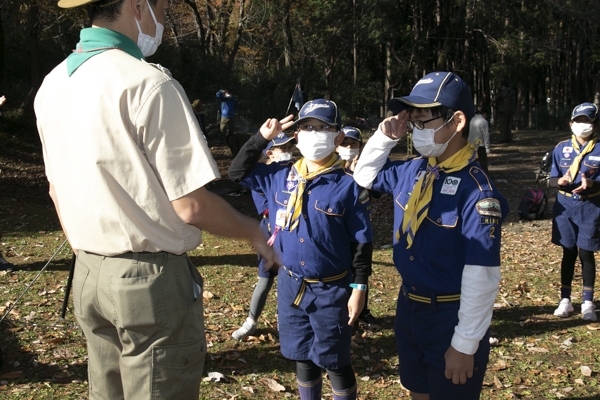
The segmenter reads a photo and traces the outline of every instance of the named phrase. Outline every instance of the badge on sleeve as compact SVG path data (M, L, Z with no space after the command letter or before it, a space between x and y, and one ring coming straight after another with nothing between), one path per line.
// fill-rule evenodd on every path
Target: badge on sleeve
M359 194L358 199L361 204L363 204L367 203L370 199L369 191L367 189L363 189L361 193Z
M483 216L490 217L496 217L501 218L502 216L501 208L499 200L494 198L486 198L481 200L476 203L476 209L478 213Z
M461 178L454 177L450 176L447 176L444 180L444 182L440 192L442 194L452 195L456 194L457 191L461 180Z

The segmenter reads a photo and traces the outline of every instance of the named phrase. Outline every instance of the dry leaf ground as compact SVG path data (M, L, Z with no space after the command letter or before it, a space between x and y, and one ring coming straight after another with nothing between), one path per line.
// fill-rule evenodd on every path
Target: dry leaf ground
M504 226L502 254L503 279L492 326L493 346L482 399L600 399L600 325L583 322L578 314L569 319L558 319L551 314L558 300L560 261L560 249L550 244L551 219L529 222L519 221L516 210L521 196L534 182L534 173L544 153L569 136L567 132L519 131L510 145L492 144L491 174L511 205L511 212ZM231 340L231 333L245 320L256 277L256 257L247 243L219 238L206 234L204 245L190 254L205 279L205 288L211 295L205 297L206 331L209 349L204 373L219 372L227 378L220 382L202 381L200 399L268 399L297 398L292 362L284 359L279 352L276 311L276 288L271 292L256 335L245 342ZM85 343L71 311L63 322L59 318L70 256L68 248L64 248L0 326L0 343L5 363L0 372L0 399L50 399L85 398L87 392ZM48 195L41 154L34 125L8 112L0 122L0 250L7 259L21 268L15 273L0 272L0 315L20 295L64 239ZM385 196L373 203L373 220L376 234L374 274L371 280L371 309L375 315L384 319L383 329L376 331L357 328L353 348L353 362L359 383L359 399L409 398L399 383L392 327L396 298L400 280L391 261L391 199ZM250 195L237 198L224 197L248 216L255 214ZM213 146L213 153L224 175L231 158L227 149ZM225 178L211 186L211 190L223 195L235 187ZM574 303L578 304L581 288L581 277L578 270L574 282ZM392 155L396 158L406 157L406 149L401 143ZM331 398L329 387L325 384L324 397ZM549 190L551 206L555 192Z

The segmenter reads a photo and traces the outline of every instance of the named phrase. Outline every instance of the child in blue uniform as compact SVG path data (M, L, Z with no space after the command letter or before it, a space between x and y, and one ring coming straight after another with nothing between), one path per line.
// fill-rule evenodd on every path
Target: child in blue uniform
M307 102L299 112L295 135L297 147L304 156L291 166L257 164L260 153L274 136L292 125L291 115L280 121L269 119L243 147L229 169L229 177L252 190L264 192L268 202L269 215L273 233L270 240L281 261L278 276L278 299L279 329L281 352L285 357L296 361L297 382L301 399L320 399L322 390L322 368L326 369L332 385L334 400L357 399L357 386L351 362L351 337L352 325L363 308L368 277L371 273L372 241L368 192L357 185L349 174L345 173L342 162L335 153L335 147L342 142L344 135L340 130L341 118L334 102L322 99Z
M344 134L344 139L341 144L337 146L336 151L339 156L345 163L345 169L348 174L353 174L354 169L360 155L363 145L363 141L361 132L358 128L351 126L347 126L341 129ZM367 289L364 307L358 318L358 323L367 328L376 329L382 329L382 324L381 320L372 315L372 314L368 307L369 289L367 286ZM371 197L377 199L381 198L381 194L377 192L370 192Z
M266 303L268 294L274 282L275 273L272 271L265 271L264 266L264 259L258 254L258 281L252 296L250 307L249 314L246 320L240 328L233 332L232 337L237 340L242 340L255 333L258 320ZM267 158L267 164L274 163L280 163L283 165L293 165L292 156L293 146L295 142L295 138L287 136L282 132L269 142L263 153ZM268 203L265 196L262 192L252 191L252 196L259 215L262 217L260 227L267 238L272 234L270 229L269 218Z
M434 72L423 77L414 87L409 96L391 100L388 106L399 115L385 119L363 150L353 177L362 186L393 195L394 203L393 260L402 278L395 320L395 329L401 381L415 399L479 399L489 355L489 328L500 279L500 255L501 223L509 211L507 202L477 162L475 149L467 141L470 120L475 112L468 86L455 74L447 72ZM391 161L386 157L401 137L405 137L408 129L412 130L412 138L415 148L423 156L403 161Z
M563 255L561 265L561 299L554 315L567 318L574 310L570 300L575 264L578 253L582 266L583 292L581 310L583 320L598 321L593 300L596 269L595 265L594 252L600 249L600 170L600 147L597 143L596 132L600 126L597 119L598 107L591 103L582 103L573 110L570 125L573 135L570 139L559 143L554 149L550 185L560 188L554 206L554 215L552 229L552 243L563 247Z

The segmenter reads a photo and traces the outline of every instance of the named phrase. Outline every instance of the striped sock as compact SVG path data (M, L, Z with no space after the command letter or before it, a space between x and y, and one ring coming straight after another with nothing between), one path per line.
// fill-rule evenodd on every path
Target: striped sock
M308 382L303 382L297 379L297 384L301 400L321 400L322 388L322 377L320 377L314 381Z
M350 388L342 390L337 390L332 388L333 396L333 400L356 400L357 398L357 386L356 384Z

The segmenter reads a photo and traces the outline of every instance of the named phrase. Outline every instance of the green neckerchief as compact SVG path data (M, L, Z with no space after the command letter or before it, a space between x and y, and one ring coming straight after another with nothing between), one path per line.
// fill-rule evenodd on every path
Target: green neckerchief
M143 55L137 44L133 42L130 38L120 33L104 28L86 28L80 31L80 40L72 54L68 56L67 61L68 75L71 76L79 66L92 57L107 50L114 49L119 49L136 58L142 60L144 59Z

